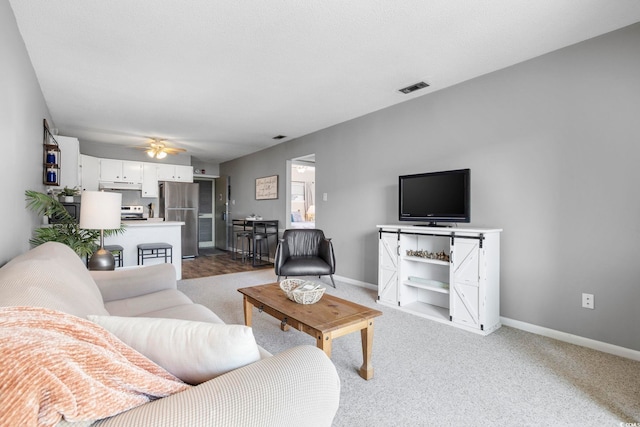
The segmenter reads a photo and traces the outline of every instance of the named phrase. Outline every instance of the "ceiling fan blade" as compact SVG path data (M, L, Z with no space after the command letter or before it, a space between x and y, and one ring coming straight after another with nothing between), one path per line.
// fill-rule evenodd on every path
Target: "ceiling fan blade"
M186 152L186 149L178 148L172 148L166 147L162 150L170 154L176 154L182 152Z

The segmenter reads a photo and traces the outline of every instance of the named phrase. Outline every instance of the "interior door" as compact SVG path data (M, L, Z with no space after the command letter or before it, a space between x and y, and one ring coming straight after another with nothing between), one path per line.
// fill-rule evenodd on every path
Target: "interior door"
M215 244L216 248L224 250L232 250L231 240L232 236L232 221L230 209L230 200L231 194L230 177L223 176L215 179L214 223L215 227Z
M213 198L214 184L212 180L196 180L199 184L199 206L198 219L199 229L198 244L200 248L209 247L213 247L215 244L215 239L214 216L213 212L214 208Z

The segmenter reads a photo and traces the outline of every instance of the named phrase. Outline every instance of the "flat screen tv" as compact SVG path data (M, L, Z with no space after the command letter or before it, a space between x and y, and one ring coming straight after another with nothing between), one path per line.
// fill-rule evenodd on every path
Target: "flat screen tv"
M399 221L405 221L428 222L420 225L435 225L439 222L450 223L470 223L470 169L455 170L434 172L399 176Z

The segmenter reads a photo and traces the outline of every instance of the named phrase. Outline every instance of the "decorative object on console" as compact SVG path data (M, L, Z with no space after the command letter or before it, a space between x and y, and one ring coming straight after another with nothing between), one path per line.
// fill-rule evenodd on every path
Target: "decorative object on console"
M447 262L450 261L450 256L443 251L437 252L431 252L424 250L406 250L406 255L411 256L429 259L433 259Z
M91 257L88 264L89 270L115 270L115 260L112 253L104 248L104 229L116 229L120 228L121 224L120 214L121 210L122 194L100 191L85 191L82 195L82 199L80 221L80 228L87 229L100 230L100 247Z

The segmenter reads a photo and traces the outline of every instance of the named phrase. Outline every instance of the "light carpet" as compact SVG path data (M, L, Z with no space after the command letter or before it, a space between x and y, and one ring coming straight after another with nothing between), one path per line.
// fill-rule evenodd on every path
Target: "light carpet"
M362 362L360 334L355 333L336 339L333 344L332 358L341 379L341 402L333 426L374 426L618 426L622 423L640 422L640 362L569 344L504 326L490 335L485 337L376 304L376 293L369 289L337 281L337 289L333 289L323 278L328 293L382 311L383 315L375 319L372 362L375 371L373 380L365 381L356 373ZM272 269L179 281L179 288L194 301L210 308L227 323L243 324L242 296L236 289L276 281ZM315 343L312 337L297 330L281 331L277 320L254 309L253 328L257 342L274 355L292 346ZM295 404L295 396L283 396Z

